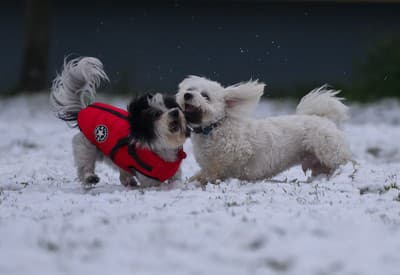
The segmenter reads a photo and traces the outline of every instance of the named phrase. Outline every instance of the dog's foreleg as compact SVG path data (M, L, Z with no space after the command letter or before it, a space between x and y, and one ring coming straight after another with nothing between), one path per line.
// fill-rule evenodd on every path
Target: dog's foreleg
M95 173L95 164L98 153L97 148L90 141L86 139L82 133L77 133L73 138L73 153L79 179L84 184L89 184L87 185L95 184L99 182L99 177Z
M207 180L203 173L202 174L202 170L201 170L196 173L196 174L189 178L189 182L197 182L201 184L201 185L205 185L207 184Z
M125 186L126 187L137 187L138 185L138 183L134 176L126 171L121 169L119 169L120 175L119 177L121 184Z
M215 175L208 173L204 172L204 170L201 170L196 173L196 174L189 178L189 182L196 182L200 183L201 186L205 186L206 185L209 183L213 184L217 184L220 182L218 177Z

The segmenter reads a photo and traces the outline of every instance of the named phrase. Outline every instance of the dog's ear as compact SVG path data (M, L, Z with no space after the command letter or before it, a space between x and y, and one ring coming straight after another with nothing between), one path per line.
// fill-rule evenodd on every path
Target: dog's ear
M149 110L150 106L148 101L149 96L150 95L146 94L133 99L130 103L127 108L128 112L128 121L130 125L130 137L137 141L144 142L149 142L153 141L156 137L154 130L154 121L153 117L148 110Z
M128 103L127 110L130 116L133 115L140 113L140 111L149 107L148 100L149 95L147 94L139 96L135 97L129 104Z
M232 116L245 115L251 112L255 108L261 97L263 95L265 84L256 80L255 81L249 80L251 81L239 83L228 87L224 89L224 98L227 114Z

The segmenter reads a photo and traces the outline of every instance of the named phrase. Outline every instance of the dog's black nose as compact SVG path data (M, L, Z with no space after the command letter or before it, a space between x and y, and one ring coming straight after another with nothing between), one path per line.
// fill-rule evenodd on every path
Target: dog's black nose
M177 109L173 110L168 114L173 118L178 118L179 116L179 110Z
M184 96L184 100L189 100L193 98L193 95L190 93L185 93Z

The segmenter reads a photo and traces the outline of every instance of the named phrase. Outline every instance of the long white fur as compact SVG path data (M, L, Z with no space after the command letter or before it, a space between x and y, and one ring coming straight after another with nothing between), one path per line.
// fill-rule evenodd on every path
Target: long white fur
M50 100L51 105L56 113L60 116L67 114L75 114L90 104L94 102L96 95L96 89L100 84L103 79L109 81L108 77L104 71L102 62L99 59L92 57L75 58L67 63L65 58L61 75L59 73L54 81L51 89ZM69 122L70 126L75 126L76 122Z
M272 177L278 173L302 162L307 152L313 155L325 166L333 170L351 159L351 153L341 131L336 127L335 122L342 121L347 115L347 107L335 96L338 92L331 90L327 90L325 86L315 90L303 98L298 108L298 114L268 118L260 120L253 119L249 115L256 105L263 92L264 84L256 81L251 81L224 88L218 83L210 83L211 80L191 77L184 80L179 87L176 99L183 109L185 104L183 94L190 92L194 97L191 103L203 110L213 109L218 111L213 114L214 118L203 120L200 126L205 127L212 121L218 120L221 124L208 135L192 133L194 156L202 169L191 179L203 183L232 178L238 178L244 180L258 180ZM200 90L209 92L211 96L211 103L201 99ZM208 105L219 106L218 108L207 106ZM207 89L209 83L211 88ZM188 87L192 87L189 92Z

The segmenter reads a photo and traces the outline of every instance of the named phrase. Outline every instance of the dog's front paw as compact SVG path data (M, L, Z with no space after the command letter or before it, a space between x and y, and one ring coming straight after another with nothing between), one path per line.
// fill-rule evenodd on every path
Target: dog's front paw
M84 182L82 182L86 185L93 185L97 184L100 180L100 179L96 174L92 173L86 173L84 177Z
M197 182L202 186L204 186L208 184L209 183L214 184L218 184L222 181L216 179L216 178L204 173L201 171L200 171L193 176L189 178L189 182Z
M128 173L125 171L121 169L120 170L120 178L119 176L120 182L121 184L126 187L137 187L138 185L138 183L136 179L132 174Z
M122 181L122 180L120 181L123 186L128 187L137 187L139 186L138 183L134 177L130 177L132 178L128 178Z
M207 183L207 182L206 178L201 175L199 174L201 173L198 173L189 178L188 182L197 182L201 184L202 185L206 185Z
M218 179L214 179L216 180L209 180L209 183L216 185L220 185L218 184L222 183L222 180Z

